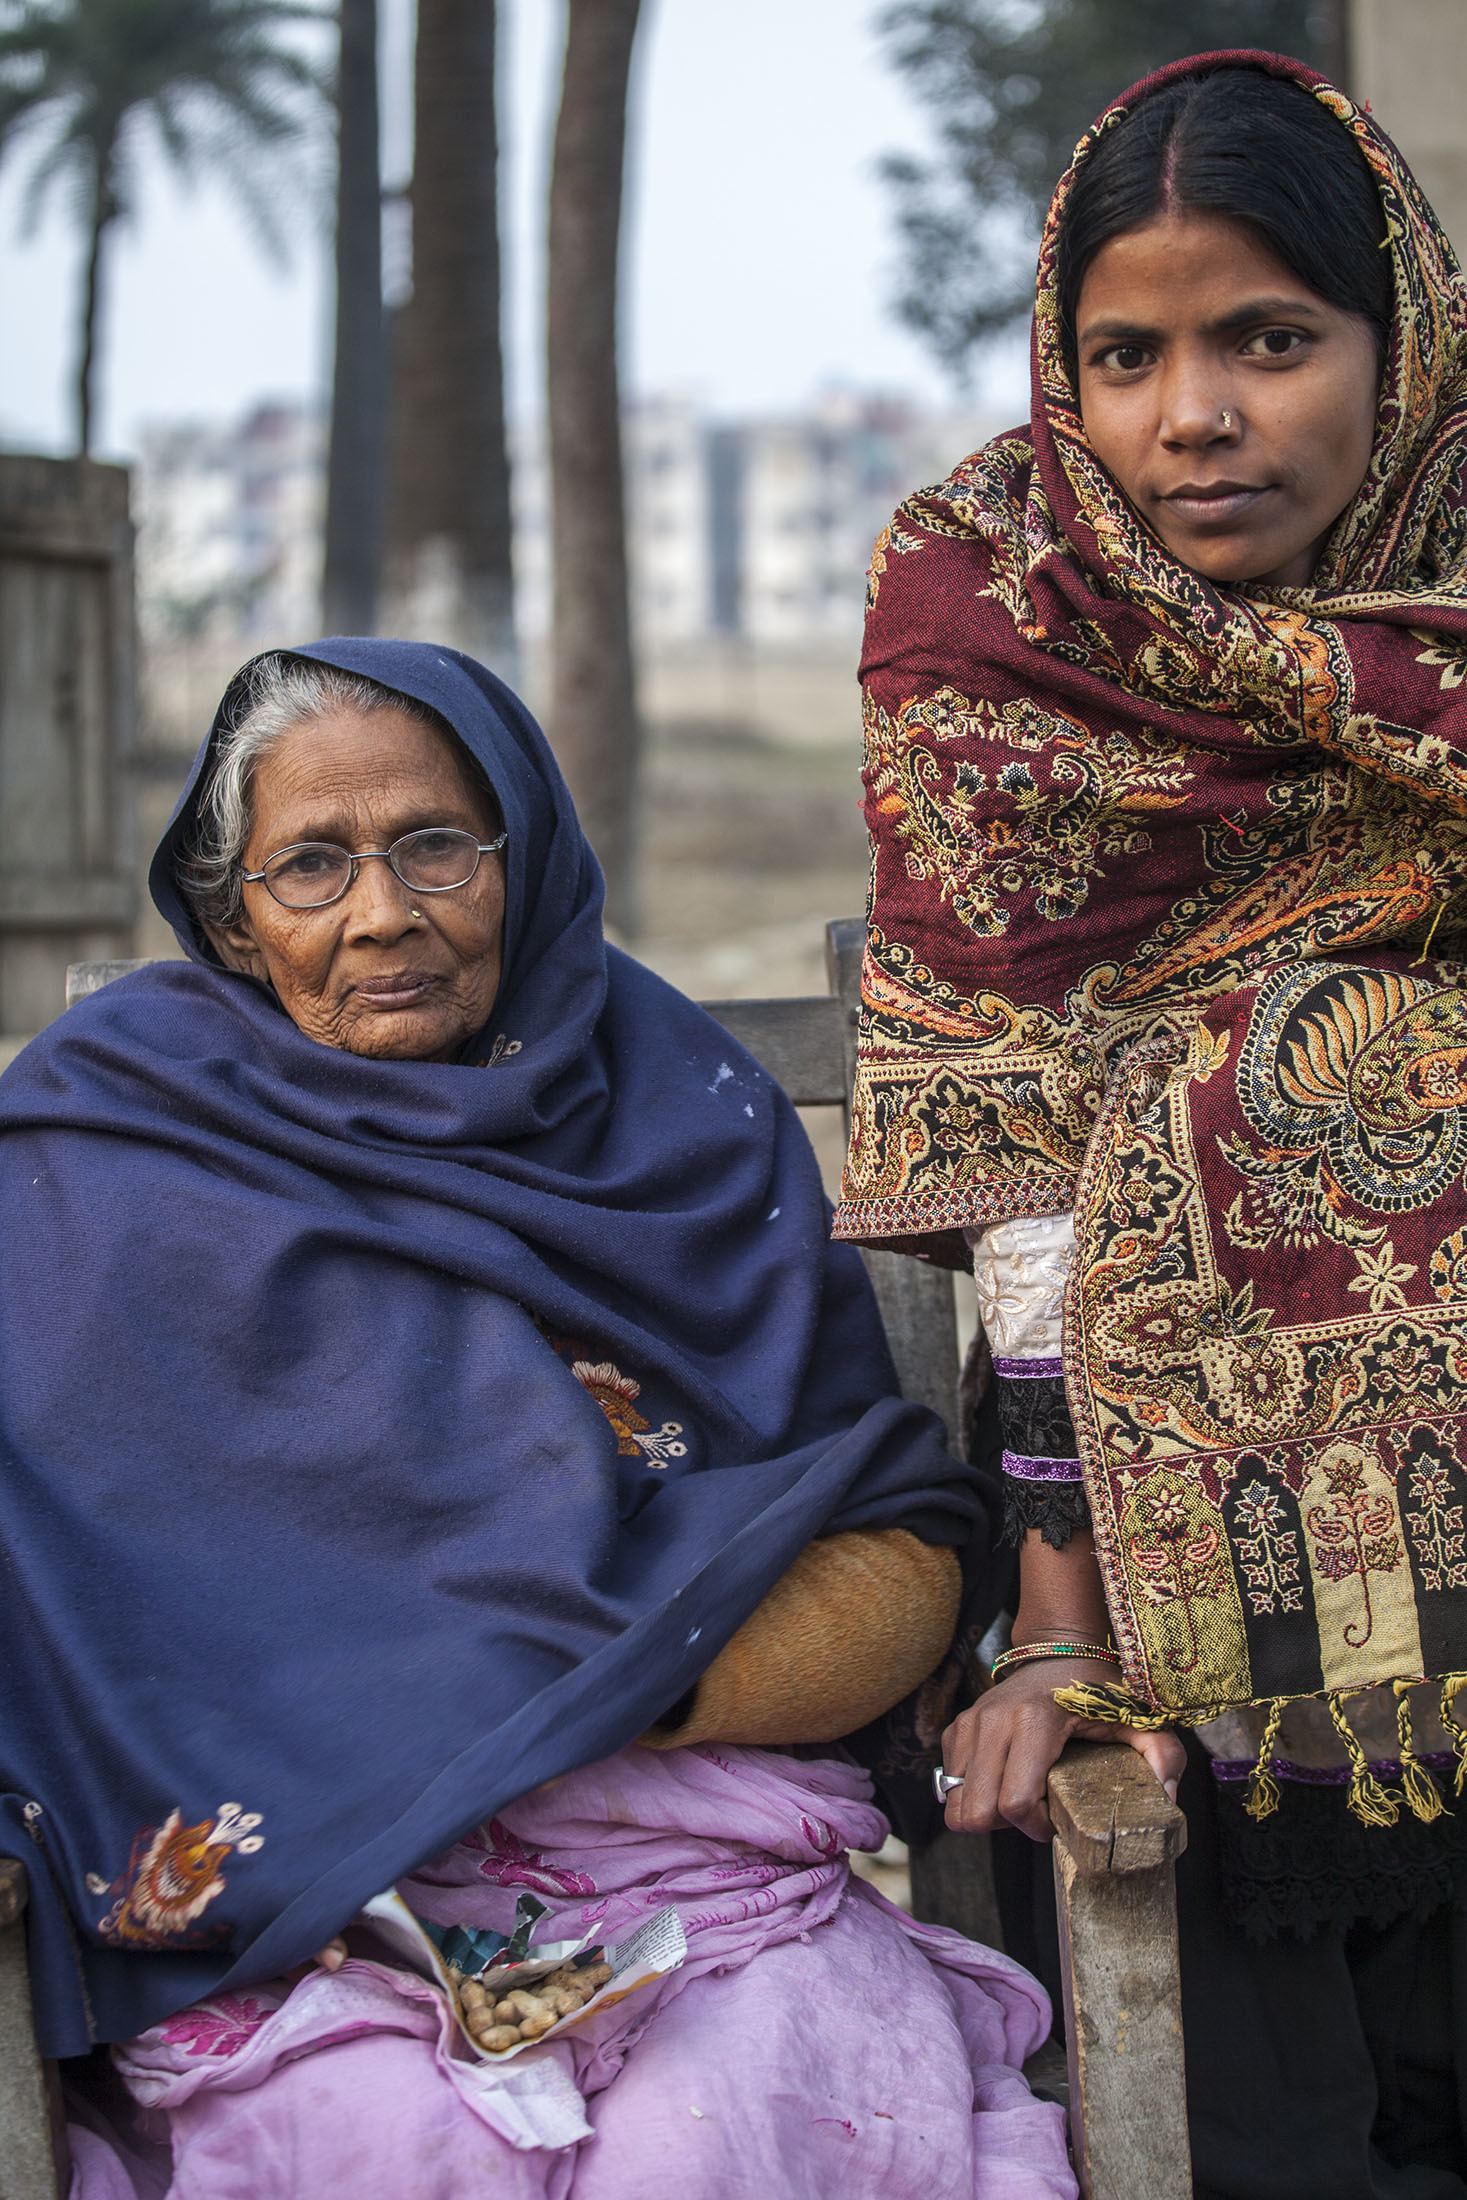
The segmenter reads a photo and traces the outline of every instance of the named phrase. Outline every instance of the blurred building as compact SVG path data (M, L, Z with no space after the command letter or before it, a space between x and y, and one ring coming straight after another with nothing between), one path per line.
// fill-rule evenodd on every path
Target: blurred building
M290 403L261 403L231 427L184 423L157 427L146 432L135 471L140 615L149 638L216 638L246 647L308 634L317 625L326 425L322 411Z
M1396 0L1350 0L1347 9L1347 82L1352 95L1365 101L1405 155L1459 254L1467 253L1467 144L1461 119L1467 86L1467 0L1412 0L1404 7Z
M970 416L934 417L890 398L841 390L825 396L804 414L737 422L712 421L685 397L652 398L629 405L623 425L634 629L643 652L680 651L719 639L794 651L816 645L852 651L859 631L864 573L872 540L903 494L942 475L990 430ZM209 642L243 651L316 629L326 425L322 411L271 402L228 428L196 424L161 426L145 435L138 465L139 589L144 633L154 642ZM550 596L548 491L539 429L518 433L512 450L517 614L523 638L533 646L548 631Z

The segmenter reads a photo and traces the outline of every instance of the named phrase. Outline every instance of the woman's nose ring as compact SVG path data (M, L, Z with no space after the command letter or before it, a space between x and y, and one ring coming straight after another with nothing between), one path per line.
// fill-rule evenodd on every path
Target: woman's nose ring
M1221 413L1221 424L1223 429L1227 431L1231 430L1233 423L1233 417L1229 410L1224 409Z

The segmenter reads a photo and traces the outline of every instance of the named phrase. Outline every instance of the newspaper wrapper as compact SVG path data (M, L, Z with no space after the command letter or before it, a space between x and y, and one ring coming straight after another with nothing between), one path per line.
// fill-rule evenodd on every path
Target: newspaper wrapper
M349 1938L362 1934L400 1964L439 1985L448 1999L464 2042L478 2059L498 2065L571 2032L597 2012L680 1967L686 1957L686 1938L678 1914L668 1906L654 1911L624 1939L602 1947L588 1934L576 1940L543 1943L530 1950L521 1939L523 1920L518 1915L514 1936L472 1935L470 1941L502 1943L483 1968L471 1972L488 1991L504 1992L531 1985L566 1965L596 1957L610 1966L611 1976L579 2009L561 2017L537 2038L494 2052L482 2048L464 2023L455 1977L434 1939L395 1891L389 1890L366 1903Z

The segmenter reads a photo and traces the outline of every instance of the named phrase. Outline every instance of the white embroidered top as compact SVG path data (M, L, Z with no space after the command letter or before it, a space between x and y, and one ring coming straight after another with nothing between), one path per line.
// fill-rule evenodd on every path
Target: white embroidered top
M1039 1218L1021 1217L964 1234L973 1254L973 1273L983 1327L995 1356L1018 1359L1059 1358L1063 1302L1075 1244L1073 1215L1068 1213Z

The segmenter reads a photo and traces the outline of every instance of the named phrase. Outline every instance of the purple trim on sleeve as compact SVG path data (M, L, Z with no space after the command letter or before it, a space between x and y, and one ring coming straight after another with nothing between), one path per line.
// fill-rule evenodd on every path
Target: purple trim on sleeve
M1083 1479L1082 1469L1078 1458L1057 1458L1031 1457L1004 1450L1002 1454L1002 1473L1020 1480L1077 1483Z
M1001 1378L1009 1380L1036 1380L1061 1378L1063 1374L1063 1360L1058 1357L1019 1358L1003 1355L995 1355L993 1361L994 1373Z

